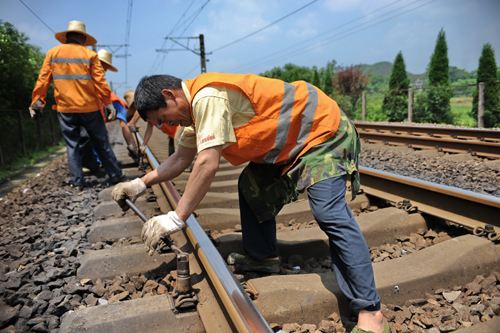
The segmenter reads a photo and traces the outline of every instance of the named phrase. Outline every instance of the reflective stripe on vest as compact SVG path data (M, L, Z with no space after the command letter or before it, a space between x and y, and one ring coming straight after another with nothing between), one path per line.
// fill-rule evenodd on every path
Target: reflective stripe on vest
M288 135L288 130L290 125L294 101L294 92L295 88L291 84L284 82L284 95L283 100L280 111L278 123L278 128L275 143L273 148L269 152L263 159L265 163L275 163L281 151L285 145Z
M79 58L53 58L51 61L52 65L54 63L67 63L84 64L90 64L90 60L89 59Z
M237 142L227 146L222 151L222 155L231 163L236 165L249 161L258 163L281 164L289 166L301 156L314 147L324 142L333 136L338 128L340 120L340 110L337 103L316 87L304 81L298 81L290 83L251 74L206 73L185 82L193 97L202 89L207 86L222 86L241 91L249 100L255 112L255 116L247 123L234 129Z
M65 75L59 74L54 74L53 77L54 80L91 80L91 76L87 74L63 74Z
M306 103L305 109L302 115L303 120L302 120L296 146L292 149L288 156L289 158L293 158L297 154L304 148L307 138L311 130L312 125L314 118L315 113L318 105L318 98L316 89L310 84L306 83L307 88L308 92L308 99Z
M279 115L278 126L275 144L271 151L262 159L266 163L276 163L279 155L285 146L288 135L288 129L290 128L294 99L294 92L295 88L290 84L285 82L285 90L282 104ZM288 159L292 158L301 151L310 132L318 102L317 93L313 86L306 82L308 93L308 99L306 103L305 109L302 114L303 120L302 120L296 146L292 149L288 155Z

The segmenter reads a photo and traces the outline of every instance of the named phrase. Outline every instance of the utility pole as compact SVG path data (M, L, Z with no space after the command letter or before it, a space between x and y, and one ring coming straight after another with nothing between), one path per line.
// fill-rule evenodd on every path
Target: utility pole
M205 51L204 35L201 34L197 37L166 37L164 38L170 40L174 43L180 46L182 48L160 49L156 49L156 52L167 53L170 51L189 51L201 57L200 58L201 73L206 73L206 63L207 61L206 56L207 54ZM199 49L190 48L189 43L192 40L199 40ZM181 43L180 40L185 40L186 42L185 44Z
M206 56L205 51L204 36L205 35L201 34L199 36L200 53L201 69L201 73L206 73Z
M477 127L480 128L484 128L484 97L485 83L483 82L479 82L478 85L478 104L477 123Z
M361 97L362 103L362 120L365 121L366 119L366 91L363 90L362 93Z
M413 90L410 86L408 89L408 104L407 102L408 108L407 106L408 113L407 117L408 115L407 121L411 123L413 120Z

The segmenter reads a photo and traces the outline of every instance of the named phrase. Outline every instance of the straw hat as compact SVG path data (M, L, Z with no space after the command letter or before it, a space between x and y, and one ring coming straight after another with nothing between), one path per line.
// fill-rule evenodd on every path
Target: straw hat
M99 60L107 65L105 69L108 69L113 72L117 72L118 70L117 68L112 65L112 53L108 51L105 49L100 49L97 54L98 54L98 56Z
M66 31L58 32L55 34L55 38L59 41L64 44L67 40L66 35L69 32L74 32L79 33L85 36L86 40L84 44L85 46L92 45L96 44L96 39L92 36L87 33L86 30L85 24L81 21L73 20L68 23L68 27Z
M125 92L123 98L124 96L125 101L129 111L131 112L135 112L134 96L134 92L133 90L129 90Z

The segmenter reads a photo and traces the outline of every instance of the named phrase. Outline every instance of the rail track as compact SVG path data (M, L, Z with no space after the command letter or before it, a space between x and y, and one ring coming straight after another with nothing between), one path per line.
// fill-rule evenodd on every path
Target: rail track
M123 213L110 197L111 188L99 193L101 201L94 214L100 218L87 235L90 241L109 244L107 249L86 252L80 259L78 273L81 283L91 283L109 297L99 305L80 309L63 317L60 332L270 332L281 329L286 332L342 332L350 324L344 316L344 327L338 315L344 315L345 305L329 269L328 240L313 221L306 198L285 206L278 216L278 241L282 262L281 273L275 275L233 274L223 260L231 252L242 251L236 186L241 167L235 167L223 162L209 192L196 211L188 220L185 231L171 235L176 247L167 248L163 254L148 256L139 239L142 222L132 211ZM500 199L373 170L362 167L363 192L349 203L371 249L377 286L394 332L422 332L433 328L441 331L494 332L499 323L500 305L499 282L500 272L499 223ZM149 216L174 209L189 175L184 173L172 182L152 187L151 191L137 200L136 205L144 215ZM166 138L155 130L147 155L149 165L153 167L166 157ZM453 310L446 310L431 320L428 314L437 309L442 302L457 305ZM115 147L117 155L125 166L132 164L123 147ZM458 299L473 296L480 300L468 301L458 310L458 301L448 301L451 293ZM129 177L139 176L142 172L135 167L125 169ZM493 278L493 288L486 285ZM136 287L141 278L142 289ZM425 310L414 310L420 305Z
M435 149L446 152L455 153L469 153L479 156L492 159L500 159L500 131L496 130L449 127L426 126L416 125L386 124L366 122L356 122L356 127L360 135L361 139L371 143L383 143L395 145L405 145L417 149Z

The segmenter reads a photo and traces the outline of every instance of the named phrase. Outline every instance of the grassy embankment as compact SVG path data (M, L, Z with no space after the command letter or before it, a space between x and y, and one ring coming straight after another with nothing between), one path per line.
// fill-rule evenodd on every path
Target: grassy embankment
M472 97L468 96L452 97L450 102L452 117L453 115L453 125L468 127L476 127L476 120L471 116L470 111L472 108ZM381 110L384 96L381 94L371 94L367 96L367 121L386 121L387 119L385 115ZM361 119L361 107L359 104L355 119Z
M0 166L0 184L1 184L28 169L35 166L35 165L40 162L48 159L65 145L62 141L58 144L53 146L47 147L41 150L35 151L26 156L21 157L10 163L2 166Z

